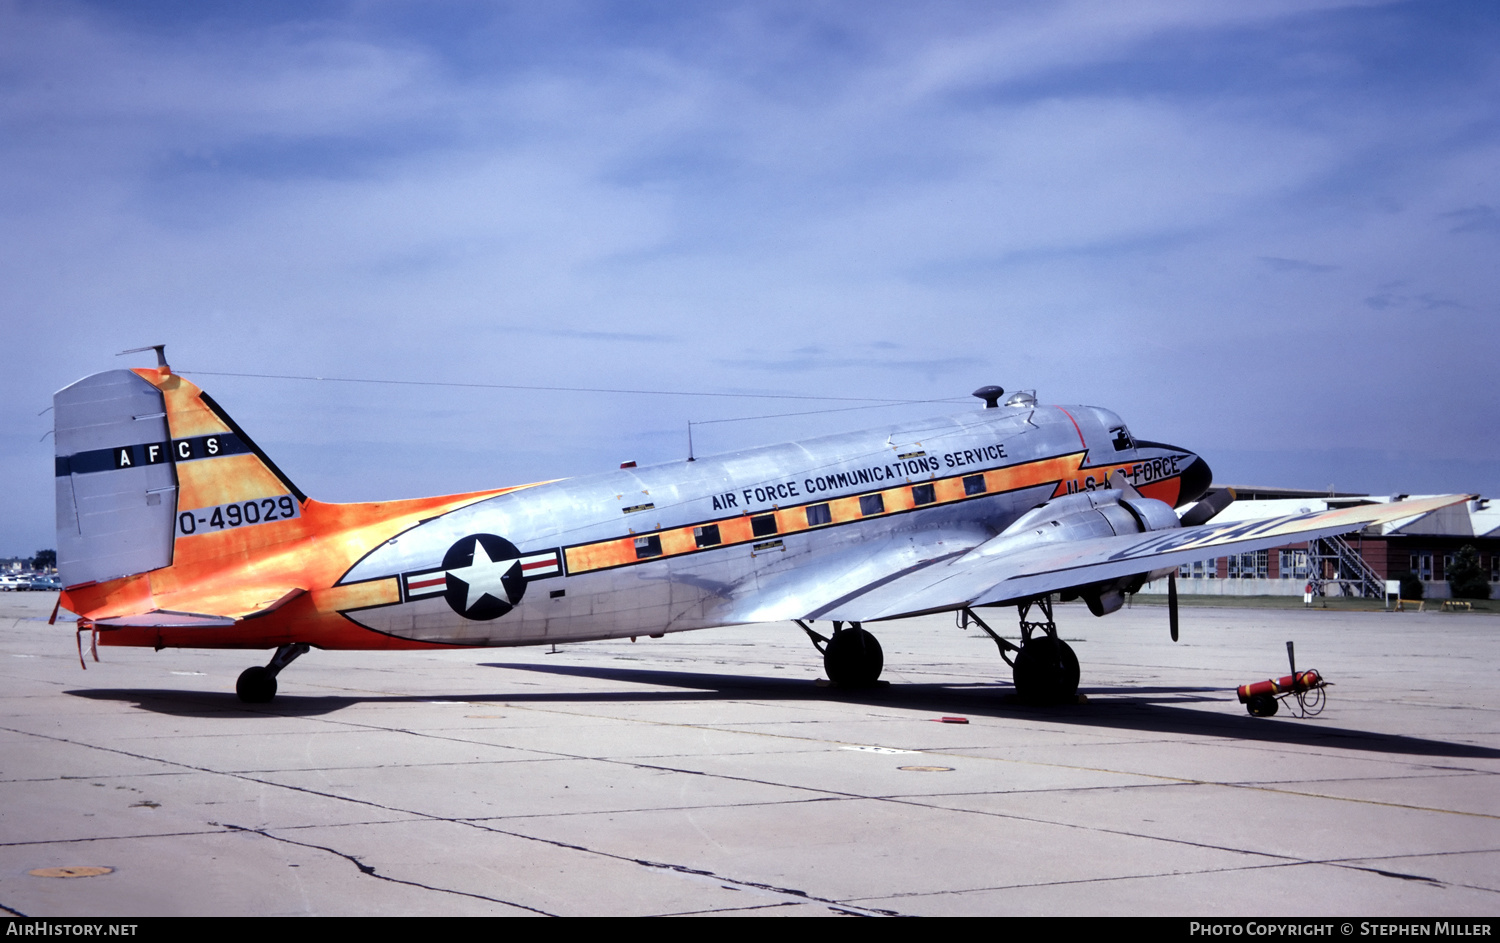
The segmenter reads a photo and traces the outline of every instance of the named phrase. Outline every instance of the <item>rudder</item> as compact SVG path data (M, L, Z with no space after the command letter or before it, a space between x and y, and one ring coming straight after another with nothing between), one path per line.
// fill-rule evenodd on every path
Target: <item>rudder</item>
M169 435L164 398L160 390L132 371L114 370L83 378L54 395L55 464L58 570L65 586L139 573L171 564L177 484L175 470L167 455Z
M84 378L55 394L56 494L59 574L66 587L138 574L185 562L184 556L216 557L246 549L243 539L231 537L177 544L182 538L238 531L247 525L298 518L306 498L210 397L163 365L157 369L114 370Z

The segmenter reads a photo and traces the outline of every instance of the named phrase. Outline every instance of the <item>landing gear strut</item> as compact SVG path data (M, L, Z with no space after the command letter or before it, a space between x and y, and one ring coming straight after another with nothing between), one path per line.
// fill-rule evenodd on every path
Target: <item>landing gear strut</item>
M1050 595L1018 603L1019 621L1022 643L1018 646L1000 637L970 609L961 610L960 625L973 621L995 641L1003 659L1013 668L1013 680L1017 695L1023 700L1035 703L1069 703L1076 700L1080 669L1076 655L1068 644L1057 637ZM1040 609L1045 621L1033 622L1027 618L1033 605ZM1033 637L1038 629L1044 634Z
M799 619L796 623L808 634L814 645L824 656L825 670L830 681L844 687L863 687L873 685L878 679L883 667L883 651L875 636L862 628L858 622L851 622L847 628L839 621L833 621L834 631L831 638L820 635Z
M295 643L280 646L266 666L253 666L242 672L237 681L236 692L241 701L247 703L267 703L273 699L277 691L276 676L290 663L311 649L307 643Z

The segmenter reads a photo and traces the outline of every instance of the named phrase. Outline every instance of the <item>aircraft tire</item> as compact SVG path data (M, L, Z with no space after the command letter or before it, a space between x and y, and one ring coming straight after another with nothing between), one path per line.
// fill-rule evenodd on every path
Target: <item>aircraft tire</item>
M247 703L267 703L273 699L277 690L277 682L275 676L270 674L267 668L260 666L253 666L243 671L237 680L236 691L240 701Z
M1067 643L1047 637L1038 637L1030 640L1015 657L1013 680L1017 695L1024 700L1036 703L1065 703L1075 700L1080 676L1080 667L1076 655Z
M883 650L874 635L860 628L850 627L835 633L825 647L825 670L829 679L840 686L857 687L873 685L878 679L883 668Z
M1250 697L1246 704L1247 710L1252 716L1261 717L1268 717L1273 716L1279 711L1279 701L1271 695L1261 694Z

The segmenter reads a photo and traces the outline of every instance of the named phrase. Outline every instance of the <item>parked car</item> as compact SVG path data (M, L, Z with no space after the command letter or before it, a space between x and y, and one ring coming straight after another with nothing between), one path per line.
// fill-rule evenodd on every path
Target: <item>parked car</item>
M39 576L31 579L27 588L33 591L45 591L56 592L62 590L62 586L58 577L44 576Z

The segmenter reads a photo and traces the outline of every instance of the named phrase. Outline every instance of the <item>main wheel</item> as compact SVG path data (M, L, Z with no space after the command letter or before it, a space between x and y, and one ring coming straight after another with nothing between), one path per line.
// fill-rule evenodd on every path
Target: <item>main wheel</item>
M1080 675L1080 668L1076 655L1067 643L1043 635L1027 642L1015 658L1013 676L1016 692L1024 700L1045 703L1069 702L1075 699Z
M253 666L242 672L237 681L236 692L241 701L247 703L267 703L273 699L277 690L277 680L264 666Z
M825 670L830 680L842 686L858 687L874 684L879 677L883 668L883 652L877 639L870 633L860 628L850 627L837 632L830 638L825 648Z
M1275 716L1279 709L1279 701L1273 696L1265 694L1251 696L1246 703L1247 710L1252 716L1263 717Z

